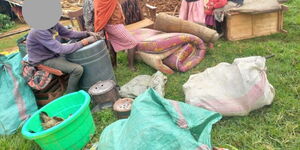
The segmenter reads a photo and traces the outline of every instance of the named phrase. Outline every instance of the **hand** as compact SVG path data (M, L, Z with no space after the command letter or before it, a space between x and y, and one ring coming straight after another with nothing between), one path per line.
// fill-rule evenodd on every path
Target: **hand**
M101 32L95 33L97 32L88 32L86 33L90 36L94 36L96 39L101 40L99 39L104 39L105 38L104 33L100 31Z
M89 36L89 37L82 39L81 42L84 46L95 42L97 41L96 37L92 36Z
M97 33L93 32L87 32L88 36L97 36Z

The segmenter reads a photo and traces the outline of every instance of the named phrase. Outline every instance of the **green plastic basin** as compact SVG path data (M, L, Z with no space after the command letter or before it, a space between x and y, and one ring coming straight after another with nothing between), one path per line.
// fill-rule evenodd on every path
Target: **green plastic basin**
M89 106L90 102L90 96L85 91L81 90L81 91L69 94L59 98L53 101L42 108L32 115L32 117L28 120L27 120L22 129L22 133L25 138L32 140L39 144L40 147L45 150L78 150L83 148L89 141L91 137L95 132L95 125L91 113ZM39 116L41 111L47 112L50 117L56 116L64 118L66 119L63 122L53 127L46 130L43 130L41 123L40 116Z

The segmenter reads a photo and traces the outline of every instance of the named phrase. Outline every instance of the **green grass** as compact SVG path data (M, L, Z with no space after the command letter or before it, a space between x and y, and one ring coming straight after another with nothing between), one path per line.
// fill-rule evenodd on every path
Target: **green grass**
M284 29L288 30L287 34L280 33L269 36L234 42L223 40L219 40L216 44L214 49L209 51L204 61L193 69L185 73L176 73L172 75L168 75L168 82L166 86L166 98L182 101L184 101L184 96L182 86L188 79L191 74L197 73L205 70L206 68L214 66L221 62L232 62L235 58L259 55L264 56L275 54L276 56L267 60L268 74L268 78L270 82L276 90L276 95L272 105L263 108L252 112L248 116L242 117L225 117L213 127L212 137L213 145L218 146L228 144L232 145L242 150L300 150L300 57L300 0L292 0L287 3L289 7L289 11L285 15ZM142 74L152 74L156 72L155 70L141 62L137 64L138 71L133 73L128 70L126 57L123 53L118 56L118 69L115 71L120 85L124 84L137 75ZM19 132L14 135L0 138L0 149L23 149L25 150L38 149L38 146L33 142L23 139ZM116 120L113 114L109 109L98 114L94 114L94 118L97 126L97 133L92 142L97 141L102 130L108 125Z
M16 44L17 40L26 34L27 34L27 32L23 32L25 33L18 34L11 36L1 39L0 40L0 52L3 51L4 51L4 49L13 47L17 46ZM24 24L22 24L18 22L17 22L15 26L12 28L6 31L11 31L17 28L24 26Z
M0 40L0 52L5 50L5 48L9 48L12 47L17 46L16 43L18 39L27 34L27 32L26 32L19 34L4 38Z

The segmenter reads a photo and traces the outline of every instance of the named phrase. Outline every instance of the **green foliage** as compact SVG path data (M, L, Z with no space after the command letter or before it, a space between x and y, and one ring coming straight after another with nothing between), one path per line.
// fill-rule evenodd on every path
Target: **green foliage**
M4 14L0 14L0 31L6 30L12 28L15 24L15 22L10 20L12 19L8 16Z

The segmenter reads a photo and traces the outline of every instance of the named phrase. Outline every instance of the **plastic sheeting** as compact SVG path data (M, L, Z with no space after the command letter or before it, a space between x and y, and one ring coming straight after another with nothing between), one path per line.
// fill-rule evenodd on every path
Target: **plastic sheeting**
M157 92L152 89L150 89L135 99L133 103L131 113L128 119L123 119L115 122L105 128L100 137L100 140L98 146L98 150L197 150L212 150L211 135L212 125L221 119L221 115L218 113L199 108L180 102L163 99Z
M20 53L16 53L6 56L0 56L0 103L1 101L0 110L0 135L6 135L14 133L23 121L29 118L31 114L35 112L37 108L36 102L33 93L26 83L21 74L22 68L21 62L22 58Z

